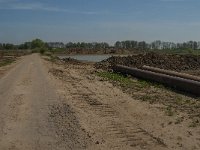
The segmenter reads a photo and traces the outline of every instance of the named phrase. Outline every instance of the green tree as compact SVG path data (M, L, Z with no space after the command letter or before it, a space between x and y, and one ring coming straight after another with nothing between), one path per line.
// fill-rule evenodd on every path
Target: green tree
M120 41L117 41L115 44L115 48L121 48L122 46Z
M138 44L137 46L138 42L136 41L131 41L131 48L137 48Z
M142 41L138 43L138 47L139 49L144 50L146 49L146 42L144 41Z
M198 49L198 44L195 40L193 43L193 49L196 50Z
M4 49L3 48L3 46L0 42L0 50Z
M5 44L3 44L4 49L8 50L15 49L15 46L13 44L7 43Z
M44 48L45 47L45 43L40 39L36 39L31 42L31 47L32 49L39 48Z

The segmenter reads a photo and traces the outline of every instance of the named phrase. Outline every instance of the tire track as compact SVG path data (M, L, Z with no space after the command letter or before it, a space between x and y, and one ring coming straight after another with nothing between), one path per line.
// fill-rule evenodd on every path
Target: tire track
M84 110L91 111L91 113L94 113L106 122L106 136L116 142L114 147L119 148L123 145L128 145L133 148L138 148L145 149L151 147L159 147L162 149L166 148L166 144L160 139L154 136L144 129L138 126L140 125L135 124L128 120L124 119L121 118L120 113L121 112L116 111L113 107L108 104L102 103L99 95L90 89L86 86L82 84L81 84L80 80L72 79L74 80L69 79L71 80L66 80L68 87L73 88L73 93L70 93L72 96L73 101L76 101L76 107L80 107L79 108Z

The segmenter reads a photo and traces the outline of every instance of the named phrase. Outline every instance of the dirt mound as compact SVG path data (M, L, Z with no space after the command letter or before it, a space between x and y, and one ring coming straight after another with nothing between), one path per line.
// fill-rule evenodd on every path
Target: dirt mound
M151 53L145 53L147 54L142 54L124 57L116 56L118 57L112 57L108 59L96 64L96 68L101 69L109 69L114 65L123 65L131 67L141 68L144 65L161 68L161 69L165 69L177 71L197 70L199 70L200 68L200 56L188 55L179 55Z

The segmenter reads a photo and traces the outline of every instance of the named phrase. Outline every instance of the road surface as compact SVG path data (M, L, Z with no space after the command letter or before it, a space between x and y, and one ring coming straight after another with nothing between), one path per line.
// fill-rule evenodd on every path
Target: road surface
M53 128L49 122L49 107L59 100L59 98L56 94L55 90L51 83L51 81L48 77L48 72L42 63L41 58L37 55L32 55L24 57L11 71L0 79L0 149L5 150L49 150L64 149L70 146L67 142L65 146L59 146Z

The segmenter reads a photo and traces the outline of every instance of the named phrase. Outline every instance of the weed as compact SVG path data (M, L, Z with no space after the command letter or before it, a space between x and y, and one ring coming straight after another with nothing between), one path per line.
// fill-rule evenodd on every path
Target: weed
M143 80L138 80L139 85L140 83L141 88L145 88L151 86L151 83L147 81Z
M198 119L193 119L192 123L188 126L190 127L194 127L193 128L197 127L200 123Z
M143 95L141 98L142 101L148 101L152 99L153 98L147 95Z
M143 95L143 96L139 98L143 101L147 101L151 104L153 104L155 101L155 96Z
M168 116L173 116L174 114L172 107L173 106L169 106L165 109L167 110L165 111Z
M96 74L100 77L108 79L113 81L117 81L118 82L124 86L130 86L135 83L134 82L134 81L127 77L120 74L108 72L99 72Z
M182 117L178 117L180 118L176 118L175 124L181 124L179 123L183 122L184 118Z
M200 104L198 101L200 99L196 99L185 96L178 94L177 94L170 89L163 86L159 84L146 81L142 80L138 80L131 77L128 77L120 74L109 72L104 71L104 72L95 73L100 77L103 78L109 81L115 85L121 88L125 93L129 94L135 99L152 104L161 104L167 107L164 109L164 113L168 116L172 116L176 114L177 111L184 112L185 112L189 114L195 114L199 112ZM178 118L175 122L175 124L178 124L182 122L181 118ZM195 125L190 125L192 126L196 125L193 123Z
M16 60L12 59L8 59L6 60L0 61L0 67L8 65L14 62Z
M181 97L180 96L176 96L178 97L175 99L176 104L179 105L183 104L183 101Z
M44 54L46 50L43 48L41 48L40 51L41 54Z

